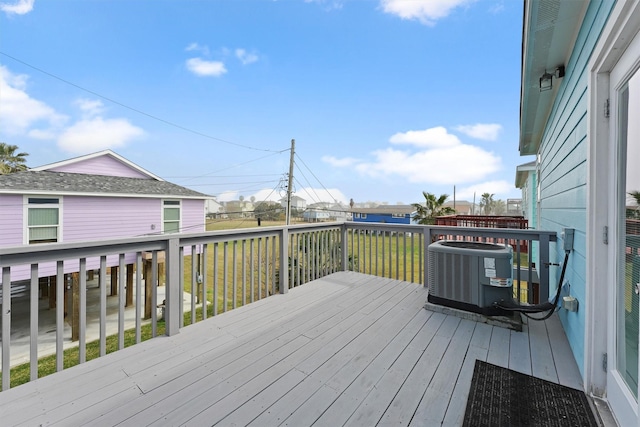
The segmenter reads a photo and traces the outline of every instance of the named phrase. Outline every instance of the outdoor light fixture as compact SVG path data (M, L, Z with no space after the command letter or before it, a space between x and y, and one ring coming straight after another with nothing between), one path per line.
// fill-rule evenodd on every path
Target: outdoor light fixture
M553 74L548 73L546 70L539 80L539 86L540 92L547 91L552 89L553 77L560 78L564 77L565 73L565 68L563 64L555 69Z
M552 83L553 75L545 71L545 72L539 80L539 86L540 92L546 91L552 89Z

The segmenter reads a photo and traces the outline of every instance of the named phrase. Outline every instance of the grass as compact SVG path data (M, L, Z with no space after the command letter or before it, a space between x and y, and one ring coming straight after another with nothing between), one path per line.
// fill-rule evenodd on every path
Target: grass
M12 388L30 381L30 363L25 363L11 368L10 381L10 387ZM38 379L52 374L56 372L56 354L41 357L38 361ZM79 347L74 347L63 350L63 365L64 369L70 368L79 364ZM100 357L99 350L99 339L86 343L86 362ZM118 350L118 335L114 334L106 337L106 353L108 354ZM124 331L124 346L125 348L136 344L135 332L135 328ZM152 325L149 321L141 326L141 342L146 341L152 338ZM157 337L165 334L165 324L164 320L158 320L157 325ZM203 312L202 307L198 307L195 313L195 318L196 322L203 320ZM191 325L191 310L183 314L184 325ZM213 316L213 307L209 306L207 312L208 317Z
M28 362L11 368L10 381L10 386L15 387L30 381L30 364ZM47 376L56 372L56 354L43 357L38 360L38 379ZM63 367L66 369L79 364L79 348L75 347L63 350ZM99 339L86 344L86 360L89 361L100 357L99 350ZM111 353L118 350L118 335L114 334L106 337L106 354ZM135 329L129 329L124 332L124 344L125 348L136 344ZM149 322L141 326L141 341L145 341L152 338L152 326ZM158 321L157 328L157 334L161 335L165 333L165 325L164 321Z
M378 235L374 233L368 234L355 234L353 240L350 233L348 239L349 253L354 255L355 271L383 277L412 280L411 273L412 264L414 269L413 282L422 283L422 268L423 260L421 259L424 255L423 240L420 235L414 235L412 241L411 236L403 234L388 234Z
M208 219L206 222L206 231L226 230L250 228L258 227L256 218L246 218L244 219ZM261 227L280 226L285 225L285 220L271 221L261 220ZM302 222L300 218L293 218L292 221L293 224Z

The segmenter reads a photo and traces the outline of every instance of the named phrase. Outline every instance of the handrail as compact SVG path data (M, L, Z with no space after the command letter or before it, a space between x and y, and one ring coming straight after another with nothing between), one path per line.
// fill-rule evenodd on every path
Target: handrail
M175 334L186 325L277 293L286 293L289 289L337 271L350 270L428 285L427 247L438 237L499 241L516 241L517 281L520 282L520 247L536 241L539 259L539 297L544 298L549 293L549 246L558 239L554 232L539 230L369 223L344 221L175 234L142 236L109 240L85 241L6 247L0 247L1 300L5 305L17 297L12 290L28 293L31 324L38 324L39 291L50 291L50 306L55 308L56 341L54 350L58 370L62 369L63 353L71 338L64 336L64 301L69 291L74 297L70 312L73 333L78 337L81 364L86 360L85 347L87 340L87 289L90 271L100 271L94 280L100 288L98 321L99 327L100 355L104 355L106 335L118 334L118 348L124 348L125 317L135 317L136 343L141 340L142 317L152 324L152 337L163 320L167 336ZM9 388L12 354L10 335L12 317L26 314L14 313L2 306L2 390ZM32 380L38 377L37 361L46 351L39 345L37 327L30 330L31 344L27 350ZM109 281L113 298L117 297L117 332L106 330ZM530 261L523 271L526 277L534 277ZM164 311L164 320L157 317L156 308L159 302ZM164 305L159 293L164 279ZM124 307L134 305L135 315ZM530 285L523 290L531 295Z

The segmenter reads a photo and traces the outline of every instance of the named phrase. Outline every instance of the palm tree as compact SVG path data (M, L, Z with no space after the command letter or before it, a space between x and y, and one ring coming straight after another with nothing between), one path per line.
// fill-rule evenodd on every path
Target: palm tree
M15 153L19 146L6 144L7 143L0 142L0 174L7 174L15 172L22 171L27 169L25 156L28 156L28 153Z
M631 218L640 219L640 191L636 190L628 193L628 195L632 197L634 200L637 206L636 206L635 210L629 209L627 209L627 218Z
M448 194L443 194L436 198L434 194L423 191L423 195L425 198L425 204L415 203L412 206L417 210L412 219L420 224L427 225L434 225L436 217L452 214L456 214L453 208L443 206L449 196Z
M506 203L503 199L499 199L494 201L493 200L492 210L494 215L503 215L506 213L507 209Z
M479 207L484 211L484 215L490 215L492 211L494 203L494 202L493 198L494 194L487 193L483 193L481 196L481 200L479 204Z

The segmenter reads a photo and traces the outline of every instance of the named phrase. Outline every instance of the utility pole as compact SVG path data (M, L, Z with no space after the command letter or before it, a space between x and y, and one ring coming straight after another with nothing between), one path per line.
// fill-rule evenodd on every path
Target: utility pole
M456 187L454 184L453 189L453 208L457 215L456 206Z
M293 183L294 156L295 154L295 139L291 139L291 147L290 160L288 180L287 195L286 218L286 225L290 225L291 211L291 202Z

